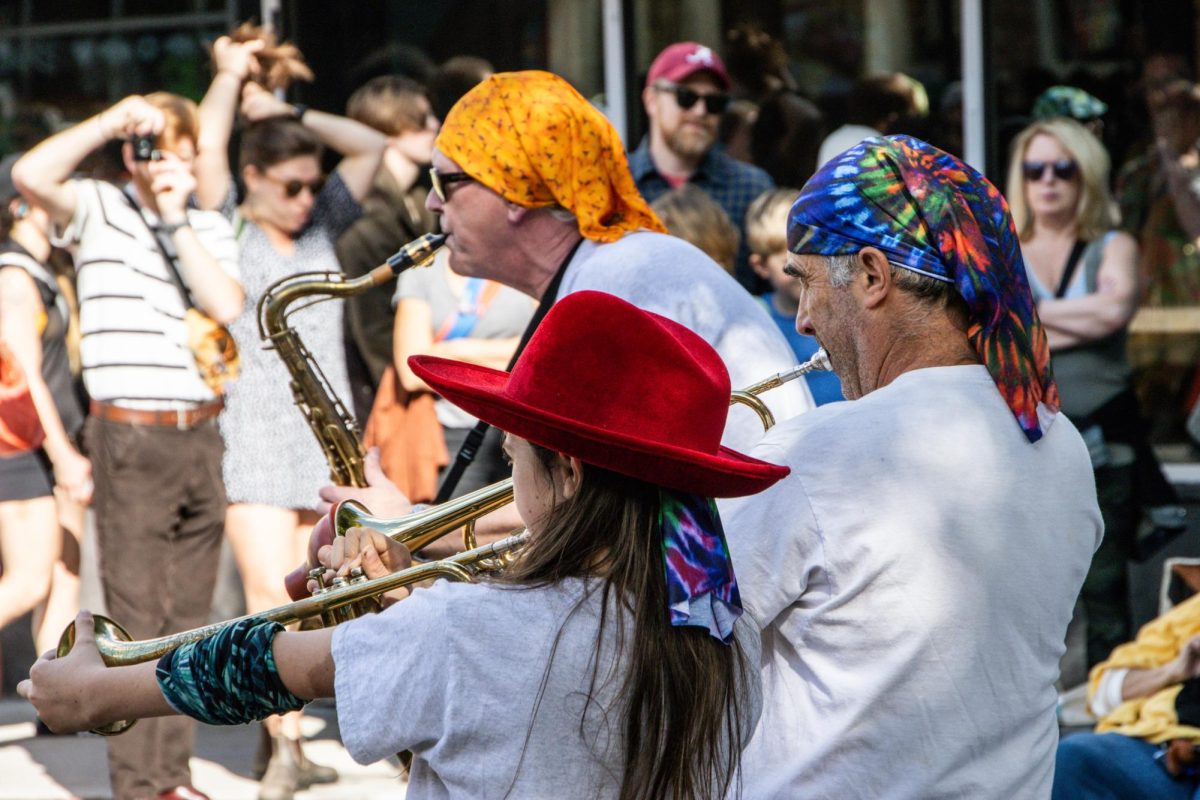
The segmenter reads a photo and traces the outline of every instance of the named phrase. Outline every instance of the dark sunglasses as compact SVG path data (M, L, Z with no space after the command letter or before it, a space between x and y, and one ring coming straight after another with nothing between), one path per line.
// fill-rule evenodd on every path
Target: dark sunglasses
M729 95L721 93L702 94L688 87L669 83L662 83L655 86L657 90L674 94L676 102L681 109L686 110L691 109L698 101L702 100L707 114L721 114L728 108L730 101Z
M288 180L284 180L268 175L264 173L265 177L282 187L285 194L289 199L297 197L306 187L315 198L321 192L326 182L326 178L322 177L309 182L302 181L298 179Z
M1065 181L1071 180L1078 174L1079 168L1077 161L1069 159L1061 159L1053 162L1041 161L1025 161L1021 164L1025 179L1029 181L1038 181L1044 176L1046 169L1050 168L1057 179Z
M465 172L443 173L439 172L436 168L432 167L428 170L433 191L440 201L444 203L447 201L447 187L455 183L466 182L470 182L475 180L472 176Z

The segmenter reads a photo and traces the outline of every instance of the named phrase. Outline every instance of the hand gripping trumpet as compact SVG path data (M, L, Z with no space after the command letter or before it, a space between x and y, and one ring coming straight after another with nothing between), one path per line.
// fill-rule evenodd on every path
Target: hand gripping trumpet
M512 501L512 479L507 479L438 506L394 520L385 520L369 516L362 504L352 501L341 502L333 511L335 532L343 534L351 527L371 527L416 551L449 532L464 526L465 551L444 560L428 562L369 581L360 573L320 588L311 595L252 617L286 624L318 616L327 624L335 624L355 616L349 609L394 589L436 577L470 582L480 575L503 567L529 539L526 531L487 545L474 547L473 527L475 519ZM154 660L182 645L207 638L245 617L152 639L134 641L120 625L105 616L95 615L96 645L107 666L123 666ZM758 395L815 370L830 368L823 349L802 365L775 375L731 396L730 404L743 403L754 409L767 429L775 420ZM65 657L75 642L74 622L63 633L56 653ZM107 736L122 733L134 723L128 719L93 731Z
M278 354L291 376L290 383L295 402L308 421L329 462L331 479L337 485L363 487L367 485L363 463L365 456L357 424L288 320L293 304L301 300L309 300L295 311L335 297L351 297L387 282L409 267L428 266L447 238L440 234L427 234L408 243L383 263L361 277L349 279L339 273L309 272L287 276L269 287L260 300L257 308L260 337Z

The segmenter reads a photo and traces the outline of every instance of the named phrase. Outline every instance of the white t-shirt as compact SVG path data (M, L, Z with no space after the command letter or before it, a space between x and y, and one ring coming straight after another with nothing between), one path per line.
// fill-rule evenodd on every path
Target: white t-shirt
M566 272L559 290L559 299L580 290L596 290L613 294L641 308L672 319L698 334L717 350L730 373L732 389L742 389L795 365L795 354L761 304L716 263L696 247L674 236L644 231L626 235L609 245L583 240ZM816 407L804 380L795 380L761 395L779 422ZM731 409L722 443L736 449L748 449L762 437L763 425L751 410L739 404ZM623 365L612 365L618 372Z
M440 581L381 612L336 627L332 646L339 725L344 745L356 761L367 764L408 748L414 755L406 798L609 798L618 796L622 772L624 737L617 716L603 716L622 680L606 680L612 666L613 615L598 659L595 645L601 607L598 583L588 592L582 579L569 579L548 587L530 589ZM743 693L747 738L754 727L762 704L754 665L759 661L759 643L752 624L740 621L736 629L746 657L748 682ZM581 735L581 726L595 658L601 669Z
M752 454L791 467L791 474L761 495L720 504L745 608L763 629L763 717L743 760L746 798L871 798L1048 798L1057 742L1055 680L1074 603L1103 530L1087 449L1072 423L1061 414L1037 444L1028 443L983 365L912 370L857 401L833 403L772 428Z

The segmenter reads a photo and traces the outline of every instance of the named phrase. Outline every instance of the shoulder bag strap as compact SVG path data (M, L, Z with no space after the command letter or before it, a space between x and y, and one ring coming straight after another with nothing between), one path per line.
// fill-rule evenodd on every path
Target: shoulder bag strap
M440 504L449 500L466 469L474 460L490 425L481 419L467 435L443 481L434 500L434 504ZM544 293L534 314L522 335L515 352L507 367L511 371L539 325L557 299L558 291L566 271L583 241L581 237L572 248L560 265L554 277Z
M1087 245L1085 241L1081 240L1077 240L1074 244L1058 286L1055 292L1054 296L1057 300L1063 298L1070 285L1075 273L1081 257Z
M185 309L194 307L191 297L179 273L177 264L178 258L177 252L169 236L161 230L147 222L140 207L129 194L127 189L123 189L121 195L126 202L151 234L167 266L170 279L180 294Z

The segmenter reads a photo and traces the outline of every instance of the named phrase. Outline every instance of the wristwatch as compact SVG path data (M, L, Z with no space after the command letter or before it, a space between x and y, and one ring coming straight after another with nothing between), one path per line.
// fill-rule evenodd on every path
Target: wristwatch
M169 236L175 234L179 229L190 227L190 221L186 220L180 222L171 224L163 223L159 225L159 229L165 234Z

